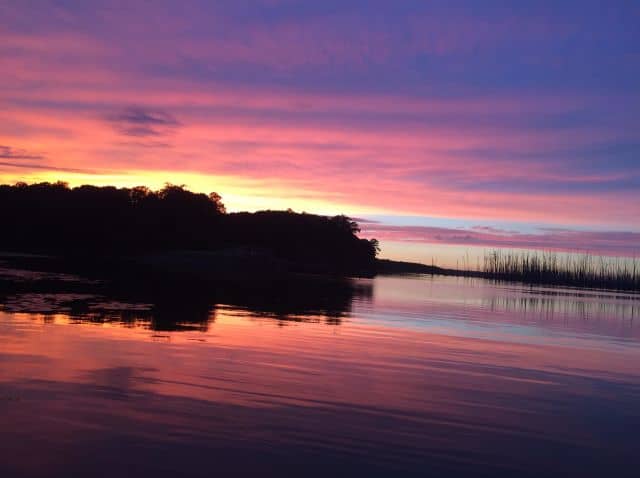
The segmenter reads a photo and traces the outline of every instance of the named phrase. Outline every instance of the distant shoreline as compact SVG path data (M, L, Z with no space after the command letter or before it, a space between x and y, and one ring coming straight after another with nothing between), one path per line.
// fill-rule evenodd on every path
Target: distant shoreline
M44 269L59 272L109 278L115 280L131 271L142 276L153 275L170 280L194 280L200 282L255 282L273 280L290 280L294 278L315 278L322 280L357 278L371 278L379 276L434 275L486 279L502 282L554 287L564 287L588 290L599 290L638 293L639 289L596 286L586 281L581 284L568 281L538 279L506 274L502 276L481 271L450 269L415 262L375 259L373 268L359 271L341 272L325 269L319 264L294 263L267 255L244 255L235 250L213 251L168 251L149 255L94 258L11 251L0 251L0 264L6 260L10 265L35 271Z
M640 291L640 259L625 261L585 254L569 258L546 251L512 252L498 249L487 253L478 271L450 269L418 263L379 259L381 248L378 239L360 237L360 226L352 218L342 215L332 217L289 210L227 213L220 196L215 191L208 195L190 192L182 186L167 184L157 192L142 186L131 188L99 187L88 185L72 188L63 182L51 183L0 185L0 206L3 210L3 232L0 236L0 250L51 255L62 268L72 265L90 275L110 274L113 279L134 269L144 274L149 271L204 280L262 280L294 274L323 275L329 277L372 277L379 274L432 274L481 278L522 283L613 290Z
M478 271L458 269L450 269L410 262L396 261L385 259L376 259L376 273L382 275L432 274L437 275L477 278L502 282L554 287L564 287L588 290L600 290L636 293L640 293L640 283L637 269L631 269L626 277L615 269L608 277L598 270L584 272L580 271L556 269L544 270L537 270L533 273L527 270L505 268L501 271L489 270ZM594 260L588 256L584 256L589 260Z

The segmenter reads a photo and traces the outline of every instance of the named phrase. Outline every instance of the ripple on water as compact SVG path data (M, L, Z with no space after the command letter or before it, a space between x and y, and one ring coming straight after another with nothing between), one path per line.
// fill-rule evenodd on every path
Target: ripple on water
M640 464L634 435L640 424L640 335L637 330L638 300L614 294L541 289L444 278L381 278L369 281L373 294L355 300L333 317L296 304L295 309L212 302L199 308L197 320L186 313L190 304L142 303L89 294L20 294L3 299L0 323L0 469L4 476L126 475L155 476L170 471L186 476L218 474L248 476L286 474L362 476L604 476L634 476Z

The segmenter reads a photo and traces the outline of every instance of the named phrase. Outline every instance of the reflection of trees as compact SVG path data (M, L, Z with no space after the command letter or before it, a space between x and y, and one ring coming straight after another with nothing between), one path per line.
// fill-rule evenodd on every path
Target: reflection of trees
M206 330L210 322L214 321L216 308L227 307L243 310L254 316L286 322L323 322L329 325L339 325L343 317L349 313L355 297L372 297L371 284L344 279L299 275L282 275L269 280L201 281L138 271L128 275L121 275L108 281L57 281L49 277L45 280L0 281L0 304L6 311L37 313L46 319L60 313L67 315L72 321L103 323L110 322L128 326L144 325L159 331Z

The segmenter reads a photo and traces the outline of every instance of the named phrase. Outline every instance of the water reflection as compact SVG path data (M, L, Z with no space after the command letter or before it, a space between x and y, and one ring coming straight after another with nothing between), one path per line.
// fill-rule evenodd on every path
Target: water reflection
M492 311L498 312L503 311L516 311L526 316L532 316L549 320L561 319L569 317L584 320L603 318L612 318L631 321L640 315L640 306L638 302L625 300L619 301L607 301L575 299L553 296L519 295L521 296L494 296L486 300L486 306Z
M100 323L117 323L127 326L146 326L157 331L207 330L210 322L215 321L216 310L223 306L232 306L248 311L257 316L276 320L280 323L320 321L330 325L338 325L350 312L354 299L369 301L372 296L372 284L348 279L305 276L277 277L271 280L184 282L171 277L146 276L135 275L108 282L89 280L67 274L47 274L16 269L0 268L0 308L6 312L38 314L45 321L62 313L72 321Z
M550 288L491 282L486 280L448 277L396 278L384 277L375 280L375 297L373 303L356 304L355 313L373 323L379 324L405 326L410 319L412 327L476 337L499 336L507 332L511 340L546 341L556 338L574 339L579 338L586 340L596 336L601 340L626 340L633 346L640 338L640 295L600 291L579 290L563 288Z
M239 284L213 287L159 288L152 282L134 288L118 286L96 295L73 285L64 292L5 291L0 319L0 468L1 476L47 477L86 476L293 476L604 476L635 476L640 465L635 437L640 421L640 338L631 323L637 313L638 301L611 294L545 290L445 278L381 278L373 280L321 283Z

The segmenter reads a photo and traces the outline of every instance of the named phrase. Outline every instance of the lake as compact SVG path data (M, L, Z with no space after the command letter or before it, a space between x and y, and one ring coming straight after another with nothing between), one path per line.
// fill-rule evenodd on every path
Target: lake
M77 292L22 291L2 296L0 311L0 477L143 476L638 476L640 470L640 298L629 294L496 283L478 279L426 276L422 277L383 277L354 280L336 305L334 291L316 286L318 302L306 305L307 297L299 294L277 297L270 292L257 303L250 292L219 294L212 302L167 294L148 303Z

